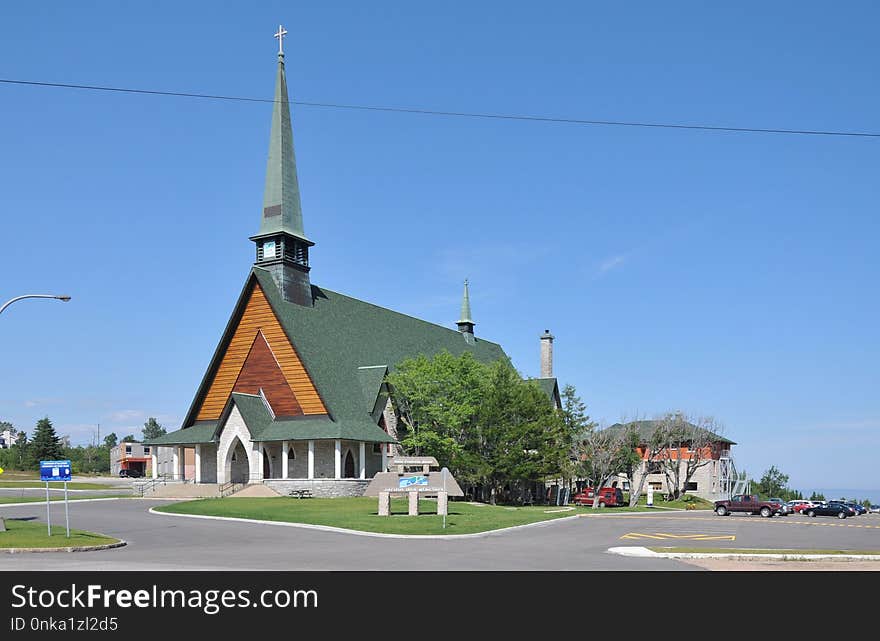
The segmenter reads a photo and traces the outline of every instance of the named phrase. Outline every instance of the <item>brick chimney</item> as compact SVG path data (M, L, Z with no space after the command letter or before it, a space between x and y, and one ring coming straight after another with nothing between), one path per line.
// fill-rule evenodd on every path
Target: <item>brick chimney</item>
M554 337L550 332L548 328L540 337L541 343L541 378L553 378L553 343Z

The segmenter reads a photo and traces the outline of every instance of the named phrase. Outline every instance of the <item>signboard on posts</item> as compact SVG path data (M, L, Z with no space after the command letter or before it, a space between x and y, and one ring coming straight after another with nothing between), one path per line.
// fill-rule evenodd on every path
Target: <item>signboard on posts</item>
M41 481L47 482L52 481L71 481L71 464L70 460L57 460L55 461L40 461L40 469Z

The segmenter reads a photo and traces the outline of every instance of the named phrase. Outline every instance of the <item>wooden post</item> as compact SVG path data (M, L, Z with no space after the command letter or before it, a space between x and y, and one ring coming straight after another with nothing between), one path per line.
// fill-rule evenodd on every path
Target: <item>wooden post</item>
M408 513L410 516L419 515L419 491L408 491L409 503L409 508Z

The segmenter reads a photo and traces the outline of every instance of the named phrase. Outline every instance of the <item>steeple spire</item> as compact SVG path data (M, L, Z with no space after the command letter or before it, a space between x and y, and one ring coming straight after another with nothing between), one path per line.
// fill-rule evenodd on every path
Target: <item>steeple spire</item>
M283 38L288 32L280 25L275 37L279 39L278 61L261 225L258 234L250 238L257 244L257 265L269 269L285 300L305 305L312 305L309 271L309 248L315 244L304 235L303 224L284 62Z
M457 322L458 330L464 334L466 339L469 337L473 338L475 322L472 319L469 296L469 284L467 279L465 279L462 303L461 308L461 317Z
M271 130L266 175L263 210L260 234L285 232L307 241L303 228L302 214L295 156L283 51L279 49ZM286 34L285 29L279 28L279 34ZM280 49L282 37L277 35Z

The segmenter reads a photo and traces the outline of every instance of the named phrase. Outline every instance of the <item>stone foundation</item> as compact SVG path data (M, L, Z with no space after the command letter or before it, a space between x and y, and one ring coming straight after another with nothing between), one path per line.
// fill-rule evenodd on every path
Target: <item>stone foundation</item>
M282 495L286 497L291 490L311 490L314 497L322 498L345 497L358 497L363 495L366 488L370 481L369 479L328 479L290 479L286 480L270 479L263 480L263 484Z

